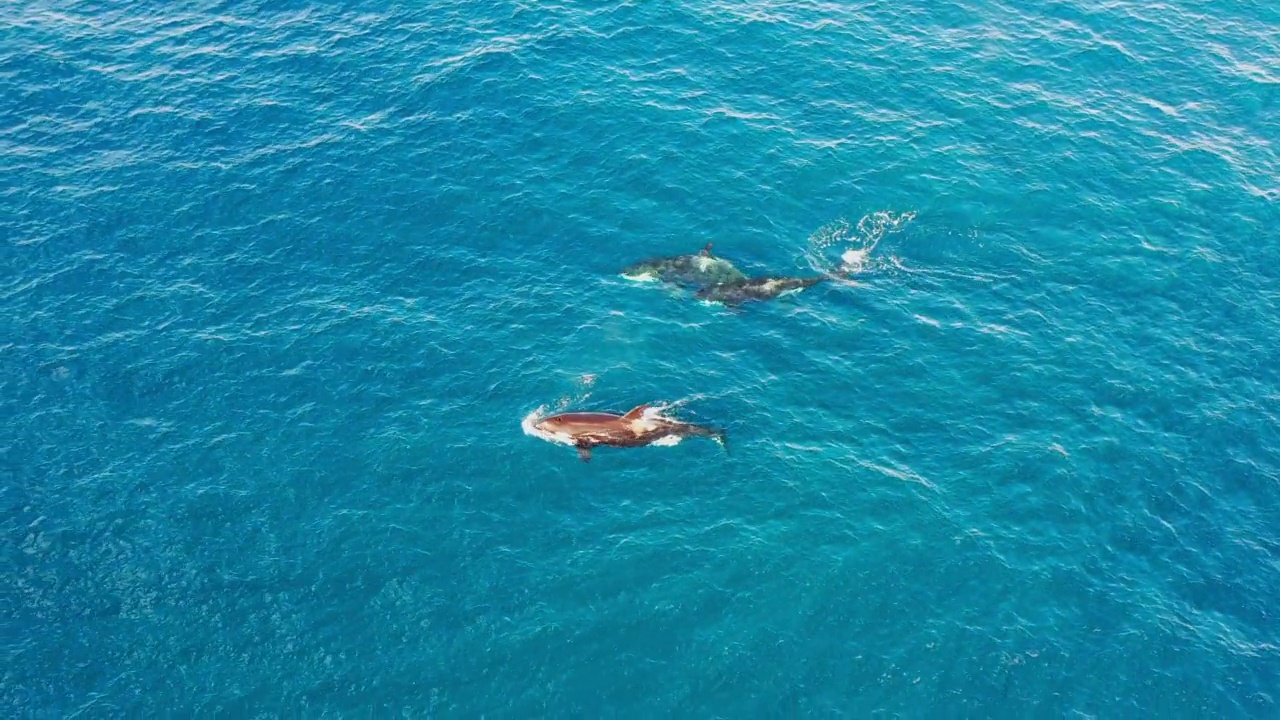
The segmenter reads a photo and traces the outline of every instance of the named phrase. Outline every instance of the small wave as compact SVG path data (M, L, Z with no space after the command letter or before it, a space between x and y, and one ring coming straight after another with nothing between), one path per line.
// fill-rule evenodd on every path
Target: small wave
M713 396L703 393L697 393L672 401L661 401L652 403L645 413L645 417L663 417L667 419L676 420L676 418L663 414L669 410L674 410L692 402L708 398Z

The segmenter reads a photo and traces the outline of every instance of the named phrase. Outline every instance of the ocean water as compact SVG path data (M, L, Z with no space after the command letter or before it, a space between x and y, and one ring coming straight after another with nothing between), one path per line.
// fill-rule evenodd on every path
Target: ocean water
M808 717L1279 717L1280 701L1280 4L1250 0L750 2L77 2L33 0L0 7L0 548L0 708L5 716ZM618 277L621 267L647 257L695 252L707 242L751 274L814 275L853 253L864 261L847 279L735 311ZM697 438L672 447L598 450L592 462L521 431L524 419L558 409L625 410L643 402L669 403L680 418L727 428L731 451Z

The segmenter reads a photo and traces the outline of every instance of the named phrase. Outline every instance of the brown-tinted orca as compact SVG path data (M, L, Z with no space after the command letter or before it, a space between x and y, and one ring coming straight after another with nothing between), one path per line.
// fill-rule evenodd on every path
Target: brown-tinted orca
M675 420L661 415L661 411L646 404L637 407L622 415L604 412L571 412L554 415L532 423L536 434L550 441L575 446L583 462L590 462L593 448L601 445L615 447L638 447L650 445L673 445L688 437L710 437L725 445L724 431Z

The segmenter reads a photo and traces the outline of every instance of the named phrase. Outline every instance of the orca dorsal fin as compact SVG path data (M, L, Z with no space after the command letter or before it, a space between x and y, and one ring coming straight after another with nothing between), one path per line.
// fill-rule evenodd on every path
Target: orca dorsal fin
M651 407L651 405L646 403L635 407L622 416L621 420L628 421L634 421L642 418L645 411Z
M699 254L702 256L710 256L713 242L708 242L702 249Z

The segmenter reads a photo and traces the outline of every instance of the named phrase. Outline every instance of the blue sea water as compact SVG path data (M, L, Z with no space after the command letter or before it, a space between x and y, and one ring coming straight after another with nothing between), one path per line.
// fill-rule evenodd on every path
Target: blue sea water
M1248 0L749 2L78 2L38 0L0 6L0 538L0 708L13 717L212 715L479 717L1278 717L1280 700L1280 5ZM862 249L867 261L851 279L734 312L669 288L625 282L618 269L644 257L695 252L707 242L751 273L813 274ZM731 452L697 439L672 447L597 451L592 462L521 431L524 418L559 408L624 410L644 402L670 402L682 418L728 428Z

